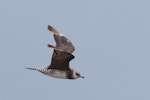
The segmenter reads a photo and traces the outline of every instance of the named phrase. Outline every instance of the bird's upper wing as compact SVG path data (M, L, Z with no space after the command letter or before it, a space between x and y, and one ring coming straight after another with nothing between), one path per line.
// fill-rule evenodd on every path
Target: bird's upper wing
M72 53L75 49L75 48L69 39L66 37L60 32L56 30L56 29L49 25L48 27L49 31L53 32L54 33L54 37L56 44L56 49L54 50L64 51L70 53Z
M69 70L69 64L70 60L71 60L75 57L73 55L67 52L54 50L51 63L48 67L48 69L52 69L65 70Z
M64 36L64 35L53 27L49 25L48 26L48 30L54 33L55 34L60 36Z

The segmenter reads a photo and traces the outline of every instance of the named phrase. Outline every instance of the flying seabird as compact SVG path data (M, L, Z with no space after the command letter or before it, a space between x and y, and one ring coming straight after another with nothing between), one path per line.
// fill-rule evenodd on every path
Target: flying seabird
M48 30L52 32L54 34L54 38L56 43L56 46L55 46L48 44L49 49L50 48L53 48L54 49L52 57L51 64L46 68L28 68L26 69L35 70L49 76L56 78L66 79L70 79L85 78L79 74L81 73L79 73L73 69L71 67L70 69L69 63L73 58L74 60L74 55L72 55L72 54L75 49L75 48L69 39L66 37L60 32L51 26L49 24L48 29Z

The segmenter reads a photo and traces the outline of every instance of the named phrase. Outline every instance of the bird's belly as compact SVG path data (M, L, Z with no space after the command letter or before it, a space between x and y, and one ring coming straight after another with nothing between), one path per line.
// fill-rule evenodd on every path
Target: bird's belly
M49 74L47 75L55 78L59 78L66 79L67 77L67 76L66 72L58 70L51 69Z

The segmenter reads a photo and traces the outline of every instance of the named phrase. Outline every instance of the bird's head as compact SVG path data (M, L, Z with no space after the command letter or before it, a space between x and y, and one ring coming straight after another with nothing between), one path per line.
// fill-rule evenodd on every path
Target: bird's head
M73 78L75 79L80 78L84 78L84 76L81 76L80 73L79 73L74 70L73 71Z

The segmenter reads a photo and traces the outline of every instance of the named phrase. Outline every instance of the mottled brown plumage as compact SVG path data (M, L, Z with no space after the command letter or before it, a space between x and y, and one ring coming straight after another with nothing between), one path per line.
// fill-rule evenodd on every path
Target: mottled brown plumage
M54 50L52 57L51 63L48 67L48 69L52 69L65 70L70 70L69 66L69 62L75 57L71 54L75 49L73 45L70 40L66 38L63 34L55 29L51 26L48 26L48 29L52 32L54 33L54 37L56 44L56 46L50 45L49 43L48 47L55 49Z
M51 63L49 67L48 65L48 69L52 69L65 70L69 70L69 64L70 60L71 60L75 57L73 55L64 51L60 51L54 50L52 57Z
M83 76L82 76L77 72L71 68L70 69L69 62L75 57L72 54L75 49L75 48L69 39L67 38L60 32L51 26L48 26L48 30L52 32L53 34L54 32L54 37L56 44L56 46L54 46L50 44L48 44L49 49L50 48L53 48L54 49L51 61L51 64L46 68L28 68L26 69L34 70L38 71L46 75L57 78L67 79L71 79L84 78Z
M56 46L51 47L55 49L55 50L68 52L69 53L74 53L72 52L76 49L75 48L69 39L65 37L62 33L58 31L54 28L52 26L48 26L49 31L53 32L54 33L54 37L56 44ZM49 45L50 48L52 45Z

